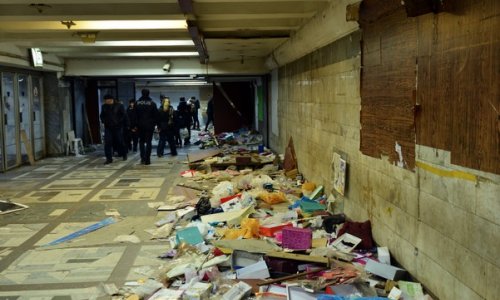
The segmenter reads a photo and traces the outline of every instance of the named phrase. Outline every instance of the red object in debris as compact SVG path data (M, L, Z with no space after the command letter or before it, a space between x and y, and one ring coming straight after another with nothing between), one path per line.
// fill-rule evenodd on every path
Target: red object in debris
M259 229L259 234L265 236L270 237L274 237L276 232L282 231L284 227L293 227L292 223L287 223L283 224L271 225L264 226L260 226Z
M237 194L233 195L226 197L220 199L221 204L222 204L229 201L233 199L241 196L241 194Z
M215 248L212 250L212 254L215 256L220 256L225 254L218 248Z

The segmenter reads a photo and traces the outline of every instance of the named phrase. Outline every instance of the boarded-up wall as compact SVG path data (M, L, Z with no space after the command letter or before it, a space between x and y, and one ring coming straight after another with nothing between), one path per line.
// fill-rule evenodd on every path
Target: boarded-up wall
M365 154L376 157L387 154L392 162L399 160L395 149L395 142L401 143L405 167L414 169L414 143L441 149L451 151L451 163L488 172L500 173L499 153L500 127L499 123L500 97L500 34L499 1L487 0L478 5L472 0L456 2L452 12L425 15L414 18L407 17L403 6L397 7L393 0L389 6L379 1L365 1L361 13L361 25L363 29L362 77L361 90L362 99L361 122L361 151Z
M424 145L451 151L451 162L458 165L489 172L500 174L499 150L500 118L500 21L499 12L500 2L496 0L482 1L480 6L474 1L456 1L453 13L429 14L418 18L419 45L418 56L418 89L417 100L421 107L417 123L417 143Z
M417 50L417 24L415 19L408 19L403 8L396 12L373 23L364 25L363 30L361 100L361 152L374 157L388 156L391 162L398 162L406 168L413 169L415 165L415 136L414 113L416 88L415 61ZM396 151L396 144L401 145L402 159Z

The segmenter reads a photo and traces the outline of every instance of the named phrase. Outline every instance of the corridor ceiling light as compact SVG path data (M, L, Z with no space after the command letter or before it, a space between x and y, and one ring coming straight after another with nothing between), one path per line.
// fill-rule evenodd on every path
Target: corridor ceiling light
M78 21L77 24L78 29L103 30L128 30L165 29L183 29L187 28L186 20L105 20L103 21Z
M126 57L127 56L145 56L160 57L164 57L187 56L198 56L198 52L194 51L186 51L182 52L135 52L127 53Z
M193 40L132 40L128 41L104 41L96 42L95 46L190 46L194 45Z
M184 52L124 52L102 53L87 53L86 56L100 56L107 57L105 56L113 57L117 57L121 56L124 57L187 57L194 56L194 57L198 56L198 52L194 51L192 52L186 51Z

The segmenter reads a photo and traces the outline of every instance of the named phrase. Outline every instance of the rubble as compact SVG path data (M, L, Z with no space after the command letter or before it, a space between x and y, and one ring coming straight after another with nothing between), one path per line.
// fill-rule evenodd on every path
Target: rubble
M325 188L320 184L305 181L298 172L298 165L291 140L286 150L284 164L277 160L277 155L268 153L261 147L253 147L262 143L262 139L250 134L224 134L214 137L221 149L211 149L190 155L188 163L191 169L180 174L178 183L169 193L164 204L157 206L159 218L148 231L152 238L165 242L165 253L159 256L164 263L155 270L153 277L135 286L125 285L120 291L121 299L194 299L379 299L399 299L412 300L431 299L424 293L420 284L412 282L404 269L392 265L387 247L376 247L372 237L370 222L355 222L348 219L344 214L331 214L328 198L334 196L325 194ZM268 157L255 164L254 158ZM202 142L203 147L208 147L210 143Z

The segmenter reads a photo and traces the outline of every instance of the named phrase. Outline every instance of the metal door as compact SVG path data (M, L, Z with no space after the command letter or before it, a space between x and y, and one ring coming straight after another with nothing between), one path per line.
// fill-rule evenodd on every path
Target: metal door
M18 128L17 113L18 107L15 95L15 84L14 86L15 75L12 73L2 73L2 97L3 119L3 129L4 151L5 155L4 160L5 169L9 169L18 165L18 137L19 139Z
M33 143L34 153L35 159L39 159L43 158L45 153L44 140L44 129L42 119L43 114L42 97L42 78L34 76L32 78L32 109L33 135Z
M19 138L22 130L26 131L27 140L31 142L31 121L32 117L31 112L31 104L29 84L29 76L24 74L18 74L17 78L18 88L18 101L19 131L18 136ZM30 151L32 154L32 147L30 142L25 146L23 139L18 138L20 151L21 155L21 163L29 162L26 147L30 147Z

